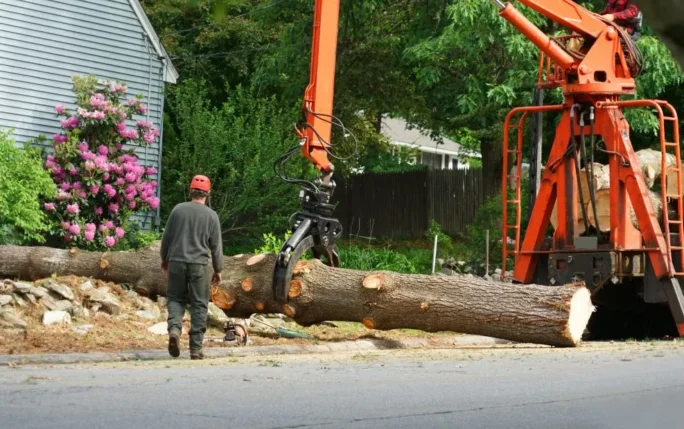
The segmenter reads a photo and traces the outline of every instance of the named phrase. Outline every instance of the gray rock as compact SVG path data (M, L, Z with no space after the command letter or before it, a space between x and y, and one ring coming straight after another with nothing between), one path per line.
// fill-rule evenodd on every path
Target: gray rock
M18 328L24 329L27 327L27 323L16 315L13 311L3 311L0 314L0 319L4 320L5 322L13 327Z
M73 326L72 329L75 332L80 335L85 335L91 330L95 327L91 324L86 324L88 325Z
M110 314L115 316L120 314L121 303L118 298L113 295L103 288L99 288L91 291L88 295L88 301L102 308L106 312Z
M35 287L35 286L30 289L30 294L31 294L37 298L41 299L42 298L48 294L48 290L43 287Z
M11 281L6 280L2 283L0 283L0 294L7 294L7 295L11 294L14 288L13 287L12 283L9 282Z
M132 290L130 290L126 292L126 296L130 299L134 299L138 298L138 294L134 291Z
M13 300L12 296L8 295L0 295L0 307L3 306L10 304Z
M157 304L162 307L166 307L167 303L167 301L165 297L159 296L157 298Z
M208 309L208 324L220 328L222 328L229 319L223 310L222 310L212 302L209 302Z
M47 326L54 325L71 325L71 317L69 313L65 311L46 311L43 315L42 321L43 325Z
M69 311L71 315L75 318L84 319L88 319L90 315L88 309L79 304L80 305L73 305Z
M70 311L73 307L73 303L71 301L67 300L60 300L55 302L55 311L62 311L66 312Z
M159 335L168 335L168 326L167 322L160 322L148 328L148 331L154 334Z
M73 292L71 288L65 285L59 283L53 282L49 282L46 286L47 289L54 292L64 298L72 301L75 297Z
M42 303L48 310L52 310L53 311L58 309L56 304L56 300L49 294L47 294L42 298L40 299L40 303Z
M448 276L452 276L456 274L452 269L445 267L443 269L442 267L441 273Z
M495 277L496 276L500 276L502 272L501 268L496 268L494 272Z
M94 289L94 288L93 284L89 281L86 281L79 286L79 290L84 293Z
M27 307L28 304L26 302L19 294L15 293L13 293L12 296L15 303L17 305L20 307Z
M150 320L156 320L158 319L158 315L156 315L153 311L147 310L140 310L135 313L138 317Z
M33 294L27 293L29 294L24 295L27 300L32 304L30 305L34 305L37 303L37 299Z
M29 283L23 282L13 282L14 290L14 291L22 294L26 294L30 292L33 287L33 285Z
M485 276L483 278L488 281L493 281L493 279L489 274L485 274Z

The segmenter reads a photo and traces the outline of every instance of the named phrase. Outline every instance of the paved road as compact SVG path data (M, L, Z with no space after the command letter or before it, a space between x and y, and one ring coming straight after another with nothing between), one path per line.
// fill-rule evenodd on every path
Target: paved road
M99 428L353 428L555 428L621 428L684 428L684 421L679 419L684 402L684 346L615 345L606 350L595 347L578 350L522 350L379 353L375 354L280 358L276 360L211 360L203 362L176 362L0 369L0 428L94 429Z

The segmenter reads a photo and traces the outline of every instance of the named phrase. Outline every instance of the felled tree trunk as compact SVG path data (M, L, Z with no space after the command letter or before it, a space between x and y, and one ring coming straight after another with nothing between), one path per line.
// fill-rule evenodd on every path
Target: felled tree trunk
M231 317L246 318L255 313L283 313L304 326L327 321L350 321L361 322L370 329L385 330L399 328L416 329L431 332L450 331L494 337L520 342L546 344L556 346L574 346L578 344L593 310L589 290L580 285L552 287L533 285L515 285L462 276L407 275L387 272L367 272L327 267L318 261L300 261L291 284L289 303L281 304L273 300L272 285L274 255L238 256L225 257L222 274L224 279L220 285L212 287L212 301ZM102 253L8 246L0 246L0 276L20 278L31 280L47 277L53 274L86 276L131 285L139 292L149 295L165 294L165 275L159 266L158 245L135 252Z

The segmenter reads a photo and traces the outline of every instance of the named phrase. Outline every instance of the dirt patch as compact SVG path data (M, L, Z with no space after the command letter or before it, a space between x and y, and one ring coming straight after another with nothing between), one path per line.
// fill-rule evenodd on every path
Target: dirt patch
M25 323L25 326L0 327L0 354L68 353L109 352L149 349L165 349L167 345L167 335L151 333L149 328L156 324L165 325L167 314L164 299L152 301L116 284L92 279L70 276L39 280L30 285L41 290L26 293L26 284L18 286L13 282L4 281L3 295L12 297L12 302L2 307L2 312L8 312ZM326 323L305 328L282 316L271 319L259 316L261 323L252 319L244 322L248 328L250 341L248 346L273 345L303 345L366 339L398 340L408 338L423 338L435 345L448 344L456 334L450 333L427 334L421 331L408 330L376 331L367 329L361 323L343 322ZM68 292L55 287L50 287L51 283L66 286L73 294L68 311L70 323L44 326L43 316L51 302L57 301L64 305L65 298L54 291ZM225 333L220 322L216 319L212 324L210 316L210 325L205 335L205 347L236 347L235 343L224 342ZM93 299L94 290L100 297L112 295L117 312ZM286 338L274 330L274 325L309 338ZM187 349L190 318L186 311L182 344Z

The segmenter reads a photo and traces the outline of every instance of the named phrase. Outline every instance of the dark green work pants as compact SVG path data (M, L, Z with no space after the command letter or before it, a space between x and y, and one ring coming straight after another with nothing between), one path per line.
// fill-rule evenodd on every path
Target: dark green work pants
M188 302L190 306L191 322L190 337L190 350L197 350L202 348L204 333L206 333L208 305L210 294L210 271L208 265L176 262L170 262L168 272L167 300L168 316L168 329L170 333L172 329L182 332L182 321Z

